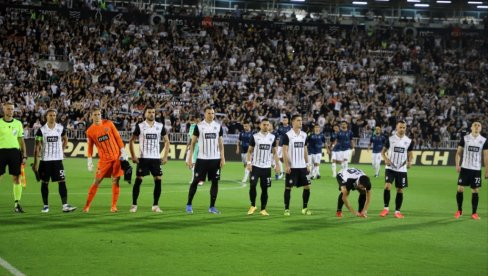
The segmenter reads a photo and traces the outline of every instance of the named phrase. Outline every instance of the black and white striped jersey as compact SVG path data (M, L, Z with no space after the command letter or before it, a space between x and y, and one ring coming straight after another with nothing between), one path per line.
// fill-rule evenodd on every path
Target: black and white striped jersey
M261 168L271 168L272 164L273 156L273 150L276 146L276 135L269 133L265 134L258 132L252 136L249 145L253 147L252 158L252 165Z
M404 136L401 138L395 134L389 137L386 141L384 146L388 151L388 157L391 162L391 166L385 166L386 169L388 169L399 172L407 172L407 168L408 152L413 151L413 143L411 139L406 136Z
M461 167L466 169L475 170L481 170L483 155L483 151L488 149L488 142L486 138L480 135L476 137L472 136L472 134L468 134L463 137L460 141L458 146L463 148L463 154Z
M163 124L155 121L152 127L145 120L144 122L137 124L133 133L134 136L138 136L140 152L140 158L151 159L161 159L161 153L160 144L163 138L167 133L165 128Z
M48 123L39 128L36 134L36 141L42 141L42 147L41 160L46 161L56 161L64 159L63 146L63 140L62 138L65 134L65 128L60 124L56 123L53 129L48 127Z
M291 167L289 168L306 168L307 164L305 161L305 150L308 144L307 134L301 130L298 134L292 129L286 133L282 136L283 140L283 145L288 145L288 156ZM308 160L308 155L307 158Z
M219 139L223 134L223 131L220 124L214 121L207 123L206 121L202 121L195 127L193 135L198 137L198 145L199 149L197 159L207 159L205 160L219 159L221 158L220 154Z

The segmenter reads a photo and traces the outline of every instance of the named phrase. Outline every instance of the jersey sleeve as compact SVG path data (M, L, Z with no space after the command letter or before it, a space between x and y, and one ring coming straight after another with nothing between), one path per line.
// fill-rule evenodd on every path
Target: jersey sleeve
M123 148L124 146L123 142L118 131L113 123L113 122L110 121L110 127L112 131L115 138L115 140L114 142L120 147L118 148Z
M92 138L91 137L91 133L88 131L86 132L87 136L87 157L89 157L89 158L93 156L93 146L94 142Z
M198 138L199 134L199 130L198 125L195 125L193 132L193 136L197 136Z
M223 135L223 129L221 126L219 132L219 137L222 137Z
M139 136L141 132L140 129L139 124L136 124L133 134L133 136ZM164 130L164 127L163 128Z
M275 136L272 143L273 147L277 147L277 136Z
M384 148L389 149L390 148L390 144L389 139L385 139Z
M465 145L464 137L462 137L459 142L458 146L461 147L465 148L464 147Z
M162 137L166 136L168 134L165 127L163 126L160 134L161 136Z
M483 145L483 150L488 150L488 139L486 139Z
M311 138L310 140L310 136L307 136L305 140L305 145L303 146L308 146L310 142Z
M409 152L413 150L414 144L413 139L410 143L409 148L408 146L407 152Z
M18 133L17 138L23 138L24 136L24 132L23 127L21 122L19 121L17 125L18 125Z
M66 129L63 125L62 127L62 131L61 136L63 136L67 135Z
M238 141L242 141L242 132L240 132L238 137Z
M43 135L41 129L39 128L36 133L35 136L35 140L38 141L42 141L43 139Z
M289 139L288 135L284 134L286 135L283 135L281 141L282 141L282 145L287 145L288 147L289 143Z
M249 144L249 146L254 147L255 147L255 141L254 136L251 136Z

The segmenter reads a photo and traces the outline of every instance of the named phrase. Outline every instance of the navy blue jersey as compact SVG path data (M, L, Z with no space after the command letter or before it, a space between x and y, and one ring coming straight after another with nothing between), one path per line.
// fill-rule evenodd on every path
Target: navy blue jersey
M337 142L332 149L332 151L336 152L341 151L341 147L339 143ZM331 142L332 143L337 140L337 137L338 133L334 132L332 133L331 134L330 140Z
M254 134L254 132L253 131L249 131L247 132L243 131L241 132L240 132L238 140L239 140L240 148L241 153L247 153L251 139Z
M383 135L382 134L378 135L375 134L371 136L370 141L370 145L371 143L373 144L372 149L373 153L379 153L381 152L386 141L386 137Z
M287 132L291 130L292 127L289 125L287 126L280 126L277 131L277 133L279 140L279 145L280 147L283 146L283 137Z
M353 132L350 130L348 130L344 131L340 130L337 136L338 142L340 145L341 151L344 151L352 149L352 144L351 144L353 137Z
M325 141L325 135L324 137L323 133L315 134L316 133L311 133L308 138L309 142L308 147L308 153L311 154L321 154L322 152L322 148L324 147Z

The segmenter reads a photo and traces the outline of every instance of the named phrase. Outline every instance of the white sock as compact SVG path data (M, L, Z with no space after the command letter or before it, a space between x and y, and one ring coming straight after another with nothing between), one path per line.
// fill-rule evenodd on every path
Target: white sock
M313 172L313 176L316 177L319 175L319 166L314 166Z
M380 163L376 164L376 175L379 175L380 168L380 164L378 164Z
M283 163L280 161L279 162L280 170L283 174Z
M336 172L336 168L337 166L335 162L334 161L331 165L334 178L335 177L337 173Z

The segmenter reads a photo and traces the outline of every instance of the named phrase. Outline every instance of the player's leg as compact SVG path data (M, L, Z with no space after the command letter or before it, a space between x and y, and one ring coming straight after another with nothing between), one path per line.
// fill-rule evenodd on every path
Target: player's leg
M248 215L252 215L256 210L256 205L257 189L256 191L257 184L259 180L259 175L256 167L253 167L252 169L250 182L249 197L251 206L250 207L247 213Z
M162 165L161 160L159 159L151 159L149 165L148 163L148 168L150 172L153 177L154 182L153 199L152 211L154 212L161 213L162 211L159 206L159 200L161 195L162 187L162 177L163 173L161 165Z
M46 162L41 160L39 163L38 171L40 175L41 181L41 194L43 203L43 207L41 211L41 212L45 213L49 212L49 202L48 204L49 189L48 184L51 177L50 169L47 163Z
M309 198L310 200L310 192L311 184L310 180L306 178L307 170L305 169L300 169L300 177L299 175L300 181L299 179L300 186L303 186L302 199L302 214L307 215L311 215L312 213L308 208Z
M58 191L61 199L62 205L62 211L65 212L71 212L76 211L77 207L70 206L68 203L68 192L66 184L64 166L62 160L57 160L59 161L54 161L50 162L51 164L51 181L53 182L57 182L58 184Z
M88 193L88 195L86 203L83 209L83 212L89 212L90 207L93 200L98 190L98 188L103 178L101 178L95 177L94 181L90 187Z
M264 169L263 172L263 176L262 174L260 178L261 194L261 209L260 214L264 216L268 216L269 214L266 210L268 199L268 189L271 185L271 174L270 170L266 169L266 174L264 174Z
M284 214L285 216L289 216L290 214L289 208L291 197L291 190L294 184L296 179L294 179L294 169L291 169L291 171L288 175L288 172L285 176L285 181L284 200L284 205L285 209Z
M400 212L402 205L404 197L404 188L408 187L408 183L407 174L406 172L396 172L395 182L395 186L397 191L395 201L395 217L398 218L402 218L404 217Z
M114 160L111 164L112 170L111 174L112 178L112 199L111 212L116 213L114 212L118 212L117 205L118 200L120 192L120 184L119 186L120 177L124 175L124 173L121 167L121 164L119 160Z
M20 204L20 202L22 195L22 186L20 183L21 165L22 161L22 157L20 151L13 149L9 149L3 157L4 163L2 164L3 170L3 174L7 165L9 169L9 173L12 177L13 186L14 204L14 211L18 213L22 213L24 212Z
M247 168L247 162L246 158L247 159L246 155L248 154L244 153L241 153L241 159L244 165L244 176L241 182L243 183L247 183L247 182L250 172Z
M220 159L215 159L217 160L212 160L208 163L210 167L208 173L209 180L211 180L210 196L210 200L209 213L216 214L220 214L220 211L215 208L215 203L217 198L218 192L218 183L220 179Z
M143 181L143 176L141 173L141 168L140 163L139 164L138 162L137 168L136 179L134 185L132 189L132 205L129 211L132 213L133 213L137 212L138 204L138 199L140 192L140 188ZM140 159L139 158L139 163L140 161Z
M204 181L207 174L207 170L205 167L205 161L201 160L202 159L197 159L194 166L194 175L192 183L190 184L187 203L186 211L189 215L193 213L192 204L193 199L195 194L196 193L198 184L200 181Z
M278 146L278 152L277 150L278 158L278 165L280 168L280 174L275 174L275 179L277 180L282 178L283 176L283 162L281 161L283 157L282 156L282 147L280 146Z
M320 179L320 167L322 156L322 154L320 153L315 155L315 165L314 170L315 168L315 172L314 174L316 179Z
M194 163L192 170L193 176L195 172L195 165L197 161L198 151L199 153L198 141L195 145L194 153L192 157L193 165ZM205 175L198 183L199 186L201 186L203 185L205 180Z
M465 187L461 185L457 185L457 187L456 200L458 209L456 213L455 214L455 218L459 218L462 214L463 210L462 208L463 202L464 188ZM460 174L458 181L459 184L464 182L462 180L462 175Z
M472 171L473 176L472 179L471 185L472 195L472 218L476 220L479 220L480 218L477 213L478 204L479 200L479 190L481 187L481 170L479 171Z
M389 211L389 205L391 194L391 185L394 180L394 176L395 176L394 172L388 169L386 170L385 171L385 185L383 197L384 203L384 208L382 212L381 211L380 216L384 217L384 216L388 215Z

